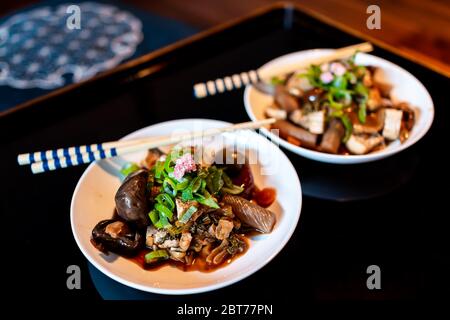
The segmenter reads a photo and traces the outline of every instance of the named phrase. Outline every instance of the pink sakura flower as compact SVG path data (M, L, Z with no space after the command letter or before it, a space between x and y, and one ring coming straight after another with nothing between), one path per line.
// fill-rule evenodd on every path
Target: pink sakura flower
M176 160L175 165L174 172L174 176L177 180L181 180L185 174L185 173L189 172L196 171L196 165L194 160L191 154L187 153L182 156Z
M324 83L326 84L331 82L332 80L333 82L333 76L331 72L323 72L320 76L320 80Z
M346 71L346 70L345 66L341 63L337 62L332 62L330 66L330 71L336 75L337 76L342 76Z

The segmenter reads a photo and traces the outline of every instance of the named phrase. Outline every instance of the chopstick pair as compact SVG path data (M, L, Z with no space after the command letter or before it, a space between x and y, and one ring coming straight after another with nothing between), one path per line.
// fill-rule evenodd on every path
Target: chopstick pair
M95 144L41 151L31 153L19 154L17 158L19 165L30 165L33 173L34 174L85 164L98 160L109 158L138 151L165 146L182 142L197 138L213 136L226 132L248 129L256 129L274 123L275 119L272 118L259 121L241 123L225 127L169 136L157 137L152 137L141 139L122 141L107 142L99 144Z
M294 63L283 68L283 70L277 70L277 74L272 74L267 72L262 68L228 76L214 80L198 83L193 86L194 96L198 99L237 89L238 89L249 84L254 84L262 82L269 82L273 76L285 74L307 67L312 64L318 65L328 61L339 60L346 58L357 52L369 52L373 50L373 47L370 43L366 42L360 44L348 46L336 50L329 54L320 57L302 60L300 63Z

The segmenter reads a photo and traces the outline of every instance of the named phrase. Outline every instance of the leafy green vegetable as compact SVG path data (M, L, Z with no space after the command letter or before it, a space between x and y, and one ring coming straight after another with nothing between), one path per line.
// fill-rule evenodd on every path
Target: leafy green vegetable
M214 166L211 166L208 171L209 173L207 177L206 178L206 185L208 189L208 191L212 194L217 194L220 190L222 187L224 183L222 178L222 174L223 170L218 168Z
M224 184L225 186L230 188L234 186L233 185L231 178L229 178L229 176L225 173L227 172L223 172L222 174L222 178L224 182Z
M169 255L166 250L160 249L162 250L158 250L152 251L148 253L144 256L145 260L146 263L148 264L156 262L160 260L165 260L169 258Z
M194 200L195 200L204 205L209 206L209 207L218 209L219 207L219 206L212 196L205 190L205 194L207 195L201 195L197 193L194 196Z
M192 192L194 193L198 191L201 188L202 184L202 179L198 177L195 177L191 182L189 187L190 187Z
M231 187L223 187L222 190L224 192L230 194L236 195L242 193L244 190L244 188L240 186L234 185Z
M124 165L120 171L122 175L126 177L127 176L132 173L140 169L140 168L136 163L130 162Z

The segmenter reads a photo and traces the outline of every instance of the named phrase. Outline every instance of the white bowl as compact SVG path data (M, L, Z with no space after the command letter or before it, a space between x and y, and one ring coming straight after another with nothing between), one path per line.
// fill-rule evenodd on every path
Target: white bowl
M398 141L389 144L386 148L379 151L363 155L342 155L330 154L312 150L296 146L273 134L266 128L261 129L262 133L268 136L275 142L289 150L304 157L314 160L323 162L339 164L350 164L368 162L378 160L390 156L403 150L411 146L423 137L431 126L434 116L434 108L432 100L428 92L422 83L411 74L402 68L384 59L369 54L359 53L356 59L357 64L377 66L383 70L380 80L393 86L392 95L393 101L404 101L409 102L416 112L416 122L411 132L410 136L403 144ZM281 72L287 67L303 60L322 56L333 51L332 49L316 49L312 50L301 51L285 55L270 61L260 68L260 73L265 74L276 74ZM246 110L249 116L253 121L260 120L265 118L264 111L273 101L274 98L257 90L250 85L246 87L244 94L244 102Z
M111 218L114 210L114 196L120 184L116 167L127 161L139 162L145 157L146 151L127 155L124 159L104 160L90 165L80 179L74 192L71 205L71 225L76 242L87 259L104 274L117 281L128 286L145 291L164 294L190 294L214 290L234 283L247 277L261 268L277 255L290 238L295 229L299 219L302 201L301 187L296 171L284 153L262 136L250 131L240 131L223 135L226 145L249 146L250 154L262 157L262 162L251 166L257 187L274 187L277 191L277 200L270 208L277 216L277 221L273 231L269 234L252 237L248 251L227 265L209 273L194 271L184 272L174 267L165 266L155 271L147 271L131 261L113 254L106 256L99 252L90 242L92 228L101 220ZM222 127L226 122L202 119L187 119L165 122L144 128L129 135L124 139L133 139L150 136L167 135L184 130L188 131ZM205 144L218 145L215 141L204 141ZM260 169L267 170L270 175L263 175Z

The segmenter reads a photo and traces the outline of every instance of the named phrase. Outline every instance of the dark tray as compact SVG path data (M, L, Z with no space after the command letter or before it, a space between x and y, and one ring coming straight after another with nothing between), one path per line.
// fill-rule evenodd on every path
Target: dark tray
M29 169L16 165L16 155L22 152L118 139L129 132L162 121L181 118L211 118L235 122L248 120L243 104L242 90L198 100L193 97L192 84L255 68L278 56L302 49L340 47L361 42L362 38L352 35L292 7L277 5L235 22L214 29L133 61L90 81L68 87L20 106L0 117L1 149L1 203L2 223L7 235L4 255L9 263L2 263L2 268L6 268L9 292L23 298L52 297L99 297L89 275L88 264L73 239L69 219L69 207L74 188L85 167L77 167L34 176ZM327 165L307 160L286 151L298 171L305 193L300 222L294 235L283 251L263 269L237 284L211 293L189 296L190 300L223 302L224 297L240 299L240 303L259 302L280 298L286 301L341 299L374 300L418 299L448 295L448 272L449 268L446 197L448 189L443 179L448 171L443 147L448 145L448 78L387 50L384 44L376 42L375 55L385 58L403 67L422 81L432 95L436 110L435 121L429 133L419 142L405 152L376 163L353 166ZM369 291L366 286L366 268L373 263L381 267L382 290ZM81 266L82 290L66 289L66 267L74 264ZM165 297L153 296L157 300Z

